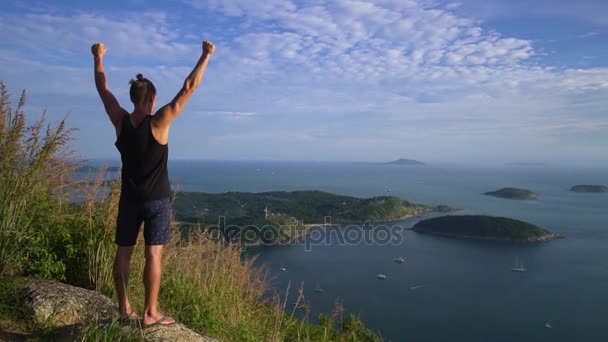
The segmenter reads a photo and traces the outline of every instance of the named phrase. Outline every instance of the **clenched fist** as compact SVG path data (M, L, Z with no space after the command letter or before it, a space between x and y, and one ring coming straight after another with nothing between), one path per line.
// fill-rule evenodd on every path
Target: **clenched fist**
M104 44L102 43L96 43L92 45L91 50L92 54L96 57L103 57L107 50Z
M214 53L215 47L213 43L209 41L204 41L203 44L203 54L208 54L206 55L210 56Z

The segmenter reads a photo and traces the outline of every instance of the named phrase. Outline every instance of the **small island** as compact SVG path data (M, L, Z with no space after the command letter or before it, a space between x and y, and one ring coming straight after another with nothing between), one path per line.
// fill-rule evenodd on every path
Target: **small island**
M570 190L574 192L589 193L608 193L608 186L598 185L575 185L577 186L573 186Z
M483 193L486 195L505 199L526 200L530 200L535 199L539 196L529 190L525 189L513 188L503 188L496 191Z
M388 162L378 163L380 165L403 165L410 166L421 165L425 165L425 163L415 160L409 159L405 159L401 158L396 160Z
M564 237L532 224L517 220L508 218L479 215L467 215L455 216L445 216L424 220L417 223L411 230L421 233L437 235L454 238L473 239L503 241L515 243L541 243Z

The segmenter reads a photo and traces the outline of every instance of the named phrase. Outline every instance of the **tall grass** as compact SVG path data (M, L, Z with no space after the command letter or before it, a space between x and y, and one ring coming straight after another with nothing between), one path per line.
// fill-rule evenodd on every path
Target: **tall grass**
M102 169L92 180L76 181L71 177L78 165L70 162L71 154L67 147L71 132L62 121L55 125L48 125L44 115L28 126L24 112L25 92L21 95L15 109L11 109L10 96L4 84L0 83L0 279L13 275L45 277L96 290L113 297L112 266L116 248L113 242L120 188L118 179L108 183ZM303 292L299 290L297 303L293 308L286 297L268 296L270 282L264 267L254 267L254 259L243 258L240 248L228 245L204 233L182 235L173 221L174 239L165 249L163 264L164 271L160 296L161 309L194 330L227 341L379 341L378 337L364 327L360 320L351 316L344 318L340 304L332 314L320 316L320 324L311 324L307 320L310 309L305 301ZM142 281L144 258L141 237L132 260L128 292L131 302L137 311L142 312L144 297ZM114 323L104 328L90 321L83 331L82 340L139 340L138 335L121 336L119 327ZM304 319L296 319L296 310L305 310Z
M37 248L41 244L48 243L47 236L32 233L46 228L41 220L46 212L54 208L53 201L60 201L58 192L70 178L74 166L65 161L71 155L66 145L71 138L71 130L66 129L64 119L55 125L47 125L45 113L31 125L27 125L24 111L26 95L22 92L15 109L11 108L10 95L4 83L0 83L0 276L23 271L25 260L30 256L38 256L40 265L50 275L62 272L62 267L52 255L44 255L43 251Z

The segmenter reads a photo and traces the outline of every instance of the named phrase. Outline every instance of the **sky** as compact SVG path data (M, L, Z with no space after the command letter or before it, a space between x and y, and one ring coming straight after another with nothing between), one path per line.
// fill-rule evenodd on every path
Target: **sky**
M128 81L140 72L157 85L159 106L171 100L200 56L202 39L214 41L216 48L202 84L170 131L170 159L322 160L375 161L408 158L432 162L539 162L608 166L608 2L603 0L455 0L207 0L37 1L7 0L0 2L0 78L14 94L27 89L29 115L36 118L45 108L51 121L68 116L68 125L77 128L72 146L82 158L119 158L112 126L95 91L90 46L99 40L108 46L105 63L110 89L128 112L133 109L128 96Z

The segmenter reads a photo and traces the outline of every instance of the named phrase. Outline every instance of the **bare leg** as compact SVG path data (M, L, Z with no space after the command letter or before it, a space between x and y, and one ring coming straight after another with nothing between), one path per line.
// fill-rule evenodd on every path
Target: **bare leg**
M145 246L145 260L146 258L144 273L145 299L145 304L143 322L144 325L148 325L156 322L165 316L158 310L157 305L162 273L161 263L162 257L162 245ZM167 318L161 324L171 324L175 322L172 318Z
M127 291L130 267L130 262L133 250L133 246L129 247L118 246L113 266L113 273L114 283L118 299L119 307L119 312L121 316L126 317L132 316L133 314L128 298Z

